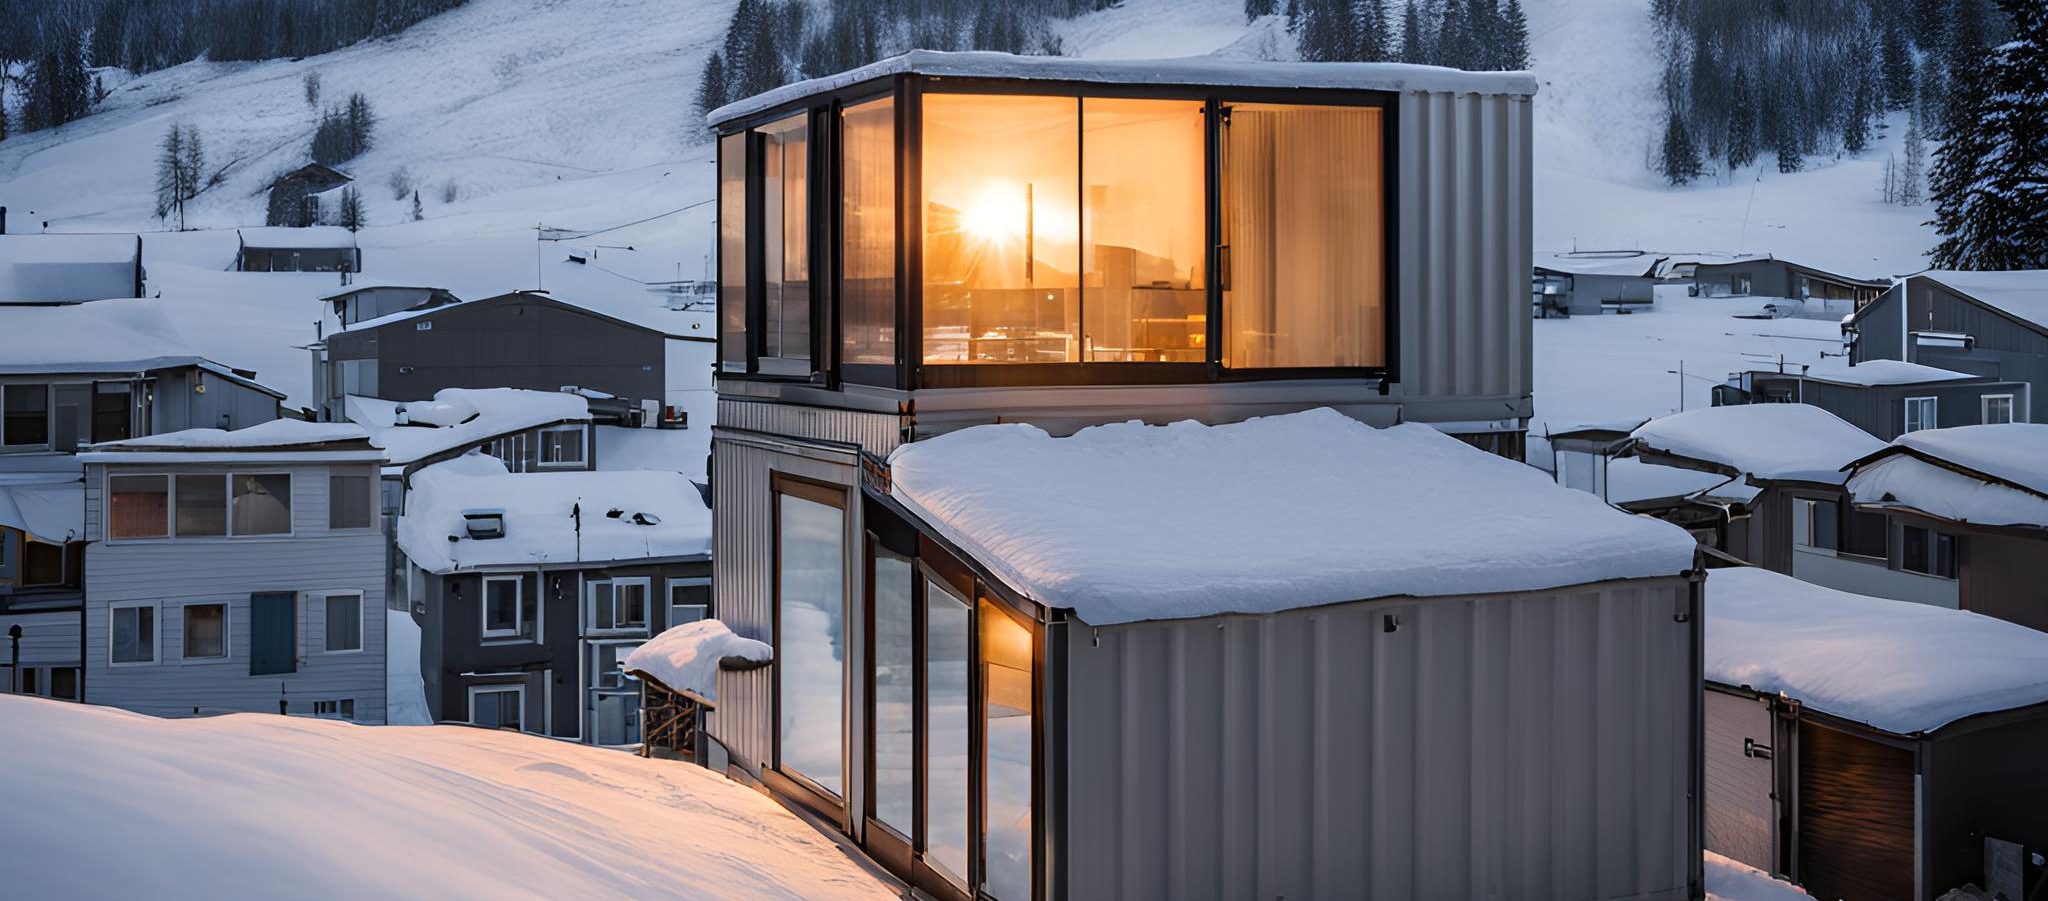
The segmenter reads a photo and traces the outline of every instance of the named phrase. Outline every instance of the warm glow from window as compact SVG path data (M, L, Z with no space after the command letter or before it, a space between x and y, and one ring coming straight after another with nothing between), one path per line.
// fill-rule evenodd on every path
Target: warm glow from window
M982 187L977 196L966 204L960 215L960 230L972 240L984 243L1021 241L1030 225L1029 187L992 181Z

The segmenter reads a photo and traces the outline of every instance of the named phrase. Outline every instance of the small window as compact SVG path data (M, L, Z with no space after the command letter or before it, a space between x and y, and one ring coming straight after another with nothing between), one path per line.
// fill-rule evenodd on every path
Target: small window
M1883 560L1888 556L1888 522L1883 514L1861 511L1850 511L1846 518L1845 540L1840 550L1844 553Z
M1911 432L1938 427L1937 397L1911 397L1905 399L1905 417L1904 432Z
M342 652L359 651L363 649L363 620L362 599L360 594L335 594L324 596L325 651L330 652Z
M532 634L524 603L522 578L515 576L485 577L483 587L482 637L487 639L504 638L531 638Z
M163 538L169 535L170 513L169 477L162 475L136 475L132 476L111 476L107 479L109 496L108 535L114 539L142 539Z
M228 655L226 636L226 606L222 604L192 604L183 606L183 657L188 660L226 659Z
M239 536L286 535L291 534L291 480L289 474L248 474L238 473L233 475L232 535Z
M130 384L125 382L104 382L96 384L92 404L91 440L98 443L132 438L131 420L132 390Z
M539 465L546 467L580 467L585 461L585 429L581 426L563 426L544 429L539 433Z
M475 725L490 728L522 730L524 686L489 687L474 687L470 689L470 722Z
M19 693L32 696L41 694L38 684L39 669L34 667L22 667L19 674Z
M669 611L668 628L702 620L709 616L710 602L710 579L698 577L669 579L667 583Z
M23 587L38 587L72 585L68 547L64 545L25 539L21 580Z
M183 474L175 477L175 536L181 538L206 537L222 537L227 535L228 523L228 477L224 474Z
M1984 395L1981 399L1981 422L1985 424L2006 424L2014 421L2014 396L2009 393L1999 395Z
M78 700L78 667L53 667L50 671L50 697L71 700Z
M595 581L590 584L590 622L592 631L615 632L645 632L648 626L647 617L649 585L647 579L629 580Z
M1840 507L1835 501L1795 498L1797 515L1795 539L1803 546L1820 549L1835 550L1839 549Z
M0 444L19 447L48 446L50 439L49 406L50 402L49 386L44 384L5 385L4 392L4 420L0 420Z
M368 528L373 525L371 487L372 477L366 474L346 474L334 473L329 475L329 528L335 530Z
M313 712L315 717L349 720L355 720L355 707L353 699L314 701Z
M625 675L620 666L621 662L639 647L640 643L604 643L591 645L593 667L591 687L595 689L618 689L627 687L637 681Z
M110 607L110 663L116 665L132 665L152 663L157 659L158 636L155 623L155 604L131 604Z
M1909 571L1945 578L1956 578L1954 542L1953 536L1914 526L1906 526L1901 529L1901 567Z

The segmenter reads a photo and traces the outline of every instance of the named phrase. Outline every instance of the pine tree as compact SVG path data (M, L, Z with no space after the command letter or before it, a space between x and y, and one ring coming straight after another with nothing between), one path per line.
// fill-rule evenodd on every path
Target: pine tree
M1869 120L1874 113L1870 78L1858 77L1852 95L1849 114L1843 128L1843 149L1851 154L1859 154L1867 147L1869 139Z
M1778 93L1771 139L1778 170L1782 173L1799 172L1803 167L1802 148L1806 129L1801 100L1795 89L1788 85L1782 85Z
M422 221L424 217L421 198L417 190L413 190L411 197L411 217L412 221Z
M1276 0L1245 0L1244 9L1247 24L1261 17L1273 15L1277 9Z
M1906 32L1895 19L1888 19L1882 33L1881 62L1884 92L1884 108L1893 110L1904 109L1914 102L1914 62L1907 43Z
M311 109L318 109L321 91L321 77L318 70L308 70L302 78L302 93L307 106Z
M1385 61L1390 59L1395 50L1389 28L1388 11L1385 0L1360 0L1352 6L1356 39L1353 58L1362 61Z
M1923 116L1919 106L1915 105L1909 112L1908 128L1904 138L1904 162L1900 171L1897 186L1897 202L1903 205L1918 206L1923 200L1923 185L1926 149L1923 132Z
M1501 12L1499 62L1503 70L1525 70L1531 67L1528 45L1528 25L1519 0L1507 0Z
M178 229L183 231L183 186L186 182L184 171L187 159L183 144L185 131L175 123L168 128L160 144L157 166L155 214L161 220L168 220L174 213L178 220Z
M349 143L349 158L356 157L370 148L376 119L368 100L361 92L351 93L347 101L345 116Z
M1356 53L1354 11L1349 0L1301 0L1297 23L1298 52L1301 59L1307 61L1341 61L1353 59Z
M1959 87L1952 99L1949 138L1938 148L1929 186L1935 209L1934 226L1942 238L1930 255L1937 268L1995 270L2048 268L2048 157L2048 124L2039 113L2043 97L2048 99L2048 7L2035 0L2001 0L2012 24L2012 37L1977 64L1959 74Z
M731 100L728 94L725 68L720 52L714 51L708 60L700 80L694 102L695 112L699 118L699 125L703 125L703 117Z
M1427 59L1417 4L1421 0L1405 0L1402 20L1402 30L1399 62L1417 64L1424 63Z
M1695 144L1683 117L1674 109L1668 117L1661 158L1661 169L1668 183L1674 186L1687 184L1701 174L1701 161Z
M1757 108L1758 100L1746 69L1737 68L1731 89L1726 142L1726 157L1730 171L1751 165L1758 157L1757 132Z
M360 230L368 224L359 193L351 185L340 190L336 223L352 232Z
M206 186L204 172L206 158L200 133L195 126L186 125L183 143L185 158L182 168L186 180L182 186L185 200L194 199Z
M1469 30L1470 18L1465 0L1449 0L1444 5L1436 35L1436 64L1457 68L1473 68L1473 41Z

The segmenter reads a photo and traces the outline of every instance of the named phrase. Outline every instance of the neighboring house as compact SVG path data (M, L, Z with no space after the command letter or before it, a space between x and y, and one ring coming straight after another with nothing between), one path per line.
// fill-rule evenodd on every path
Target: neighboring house
M18 235L0 234L0 303L65 303L145 296L140 235L85 235L63 234Z
M1817 899L1928 899L1971 883L2002 899L2039 898L2048 878L2037 856L2048 843L2048 783L2041 778L2041 751L2048 741L2048 636L1980 615L1845 593L1754 568L1710 569L1706 586L1706 848L1798 883Z
M710 578L711 520L703 496L688 478L673 472L508 472L498 460L475 453L414 472L397 529L399 546L407 558L414 606L422 611L422 671L434 720L514 729L601 745L630 745L641 741L639 687L621 674L618 661L646 640L669 627L711 616Z
M1885 291L1890 283L1885 280L1864 279L1841 275L1768 255L1729 260L1701 259L1692 266L1697 295L1708 297L1728 296L1774 298L1841 302L1848 309L1860 308Z
M460 301L452 294L442 288L359 282L318 299L330 306L338 322L344 328L372 319L420 308L442 306Z
M1609 309L1619 312L1652 305L1660 271L1667 258L1654 256L1642 251L1589 251L1536 254L1532 287L1532 302L1537 316L1544 319L1556 313L1568 316L1597 314Z
M1900 360L2007 382L2024 382L2034 391L2048 390L2048 270L2001 272L1923 272L1902 279L1843 323L1853 362ZM2012 421L2048 422L2048 412L2015 396Z
M269 187L265 226L298 228L323 224L323 197L353 181L348 175L318 163L310 163L277 178ZM268 268L250 271L273 271Z
M384 603L385 541L377 516L377 473L384 456L355 425L279 420L233 431L197 429L95 445L79 456L86 468L85 700L165 717L230 712L272 712L382 723L386 718L387 676Z
M1946 576L1955 581L1956 606L2048 632L2048 521L2048 424L2013 423L1912 432L1851 464L1847 488L1857 510L1886 517L1898 539L1889 550L1891 567Z
M2023 382L2004 381L1900 361L1879 359L1848 366L1829 359L1819 366L1801 366L1799 372L1756 370L1734 374L1729 384L1714 386L1713 401L1716 406L1756 403L1804 403L1820 407L1885 441L1909 431L2024 420L2031 405L2031 387Z
M362 252L356 243L354 233L338 226L310 226L302 227L239 228L236 270L246 272L325 272L354 273L362 271Z
M82 471L74 457L50 455L34 458L6 457L0 476L0 642L6 642L9 629L20 627L18 670L0 670L12 678L0 688L21 693L79 701L82 658L84 503ZM0 644L0 668L13 664L10 644Z
M737 634L773 645L772 665L719 672L705 760L813 811L882 866L936 898L1133 897L1696 897L1702 892L1697 793L1695 543L1681 532L1552 485L1518 460L1530 410L1530 77L1372 64L1116 61L917 51L840 75L787 86L716 111L721 198L719 418L711 444L717 614ZM833 178L789 176L814 164Z

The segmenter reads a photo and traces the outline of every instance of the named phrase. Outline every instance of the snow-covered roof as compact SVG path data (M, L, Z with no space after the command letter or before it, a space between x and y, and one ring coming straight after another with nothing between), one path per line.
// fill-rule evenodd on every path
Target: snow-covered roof
M705 702L716 704L716 677L722 660L733 658L756 666L773 661L773 648L764 642L736 635L720 620L706 619L670 628L634 650L620 664L621 670L631 675L650 677L673 691L692 695Z
M237 229L243 246L261 249L341 249L356 247L356 235L346 228L334 226L286 227L270 226Z
M1538 85L1529 72L1470 72L1447 68L1394 63L1314 63L1258 61L1204 57L1144 60L1085 59L1061 56L1024 56L984 51L956 52L913 50L851 70L784 86L714 109L706 118L713 127L794 101L890 75L913 74L952 77L1062 81L1096 83L1281 88L1326 88L1364 90L1533 95Z
M651 330L672 338L693 338L715 342L715 310L673 310L648 286L635 283L594 287L588 282L580 282L567 287L539 292L526 291L399 311L350 324L339 332L361 332L473 305L531 298L552 301L597 315Z
M340 444L357 446L349 449L371 450L370 433L360 426L349 423L312 422L294 419L277 419L236 430L198 428L115 441L101 442L90 445L90 451L81 455L88 462L121 462L130 452L167 451L266 451Z
M1534 267L1560 272L1581 275L1651 277L1665 258L1636 251L1617 252L1536 253L1534 257Z
M456 449L480 444L496 437L559 422L588 422L591 418L586 398L570 393L507 388L448 388L437 392L431 401L395 401L351 395L344 400L347 418L370 431L393 465L404 465ZM409 424L396 424L402 409Z
M57 306L0 306L0 374L128 372L197 364L202 360L172 325L160 301L145 299L115 299Z
M1748 404L1695 409L1650 420L1631 433L1637 449L1711 465L1730 474L1741 473L1760 480L1799 481L1839 485L1847 478L1841 469L1849 463L1884 446L1880 440L1819 407L1803 404Z
M461 569L704 557L711 551L711 514L695 484L679 473L646 471L609 472L595 471L508 473L497 460L475 453L423 468L413 475L397 530L398 545L418 567L438 574ZM483 508L502 509L504 537L491 539L468 538L464 511ZM581 506L580 532L571 511Z
M84 534L84 482L75 474L22 473L0 476L0 526L20 530L45 541L60 542L81 538Z
M329 302L367 291L380 290L433 292L445 290L441 288L420 284L413 281L395 281L391 280L373 281L363 281L359 280L338 290L321 295L316 299L322 302Z
M1615 505L1651 500L1688 497L1716 488L1731 478L1721 474L1649 463L1637 458L1620 458L1606 461L1606 500Z
M1974 375L1910 362L1885 359L1872 359L1859 364L1851 365L1834 356L1806 369L1805 375L1808 379L1855 386L1893 386L1925 384L1979 378Z
M1591 494L1558 486L1536 469L1479 451L1427 426L1412 423L1379 430L1326 408L1215 427L1187 421L1161 426L1126 423L1092 427L1061 439L1024 423L977 426L900 447L890 457L894 495L1014 589L1042 604L1073 609L1082 620L1096 625L1281 610L1389 596L1434 596L1542 589L1613 579L1675 575L1691 568L1695 541L1677 526L1619 512Z
M2008 423L1916 431L1901 435L1892 445L1857 463L1847 483L1856 503L1901 506L1954 521L1980 525L2048 528L2048 424Z
M1922 272L1915 277L1927 278L2019 319L2048 329L2048 270L1982 271L1935 271Z
M95 235L60 234L0 235L0 303L27 302L69 302L131 297L138 291L139 239L136 235Z
M708 467L709 431L703 428L675 429L601 425L596 427L598 454L596 468L608 470L661 470L703 475Z
M1705 678L1712 682L1788 696L1826 713L1900 735L1931 731L1968 716L2048 702L2048 634L1973 612L1847 593L1761 569L1746 567L1710 570L1705 591Z

